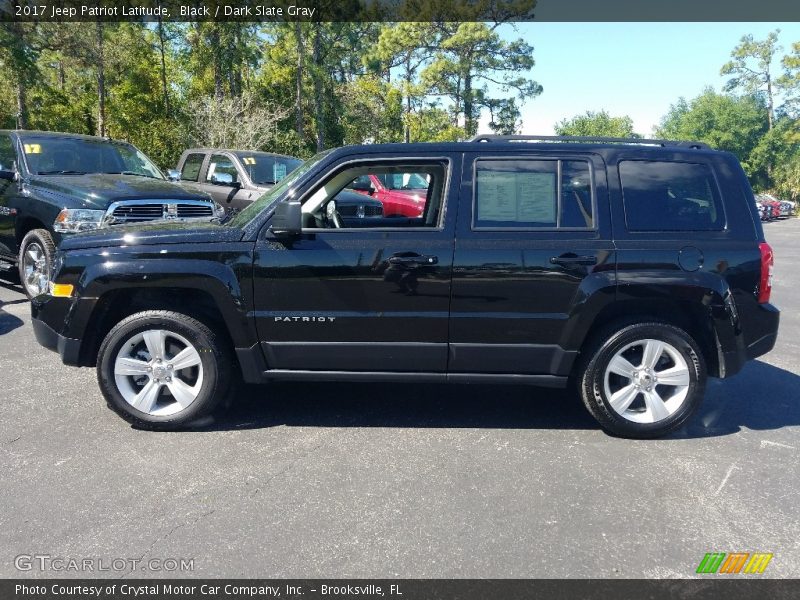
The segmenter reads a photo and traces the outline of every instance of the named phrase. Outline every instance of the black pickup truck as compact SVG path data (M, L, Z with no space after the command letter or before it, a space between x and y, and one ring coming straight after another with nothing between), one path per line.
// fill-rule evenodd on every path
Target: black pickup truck
M110 407L138 427L165 428L193 424L221 405L237 377L252 383L289 380L527 383L546 386L576 385L588 410L606 430L629 437L655 437L680 428L700 405L707 377L729 377L747 361L770 351L777 337L779 312L770 302L773 256L763 234L750 186L736 158L700 144L654 140L505 138L489 136L473 142L355 146L323 152L293 171L268 193L223 224L159 225L115 228L65 238L55 261L49 292L32 301L33 326L40 344L58 351L66 365L96 366L99 385ZM361 176L385 177L411 171L427 182L421 216L342 220L336 197Z
M29 298L45 291L55 247L65 235L117 224L158 220L209 220L221 218L225 212L205 194L188 191L166 180L158 168L142 153L130 144L109 139L62 133L0 130L0 266L11 268L18 266L22 284Z

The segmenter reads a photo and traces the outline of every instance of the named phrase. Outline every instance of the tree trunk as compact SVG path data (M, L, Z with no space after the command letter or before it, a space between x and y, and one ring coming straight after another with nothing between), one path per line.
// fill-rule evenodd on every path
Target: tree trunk
M17 116L17 129L28 129L28 123L27 94L27 88L24 80L20 77L17 84L17 107L18 111Z
M768 114L768 125L770 132L773 128L774 124L774 103L772 83L769 73L767 73L766 81L767 85Z
M165 51L165 34L163 22L161 15L159 13L158 24L159 45L161 68L161 76L162 90L165 114L167 116L171 114L170 102L167 83Z
M213 49L213 63L214 85L214 95L217 100L222 100L224 96L223 74L219 32L218 28L218 24L214 23L210 41Z
M104 43L103 39L104 35L104 27L103 22L99 21L96 24L96 49L97 71L98 116L97 127L97 135L104 138L106 134L106 114L105 105L106 93L105 86Z
M467 138L474 136L476 127L474 122L473 115L472 82L472 75L469 71L465 74L464 83L464 90L463 94L464 102L465 128L465 133Z
M297 55L295 102L295 111L296 131L299 138L302 141L304 137L304 129L302 99L303 87L304 50L302 31L302 25L300 21L295 21L295 31Z
M413 73L411 67L411 55L409 51L406 56L405 66L406 68L405 76L406 90L406 116L404 130L404 143L410 143L410 118L412 106L411 91L411 86L413 78Z
M317 135L317 152L322 151L325 147L325 139L324 137L325 125L323 90L321 75L321 71L322 67L321 62L321 22L315 22L314 27L313 58L314 68L312 73L315 99L315 115Z

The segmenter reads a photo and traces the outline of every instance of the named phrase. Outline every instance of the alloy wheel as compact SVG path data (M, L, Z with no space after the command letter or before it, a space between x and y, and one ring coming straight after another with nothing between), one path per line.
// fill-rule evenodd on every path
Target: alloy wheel
M606 398L611 407L619 416L636 423L655 423L665 420L678 411L687 399L691 381L689 366L683 355L672 345L662 340L654 339L642 339L625 346L614 354L606 367L604 375L604 389Z
M121 345L114 362L114 376L117 387L126 402L138 411L155 416L166 416L173 415L188 408L197 398L203 386L203 367L199 351L184 336L162 329L152 329L135 334Z
M27 245L22 256L22 282L31 298L47 291L48 275L47 257L44 250L40 244L34 241Z

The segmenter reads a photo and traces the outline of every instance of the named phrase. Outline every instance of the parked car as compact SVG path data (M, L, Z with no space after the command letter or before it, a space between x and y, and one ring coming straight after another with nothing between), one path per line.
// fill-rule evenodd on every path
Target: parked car
M23 287L29 298L45 291L56 246L63 237L78 232L105 227L115 224L157 220L190 221L220 219L225 212L205 194L190 192L166 180L158 168L141 152L129 143L109 139L63 133L0 130L0 263L9 268L18 267Z
M759 195L755 197L756 204L756 208L760 217L762 221L772 221L773 217L773 207L765 200Z
M427 199L425 195L429 187L429 182L424 174L412 172L403 173L397 172L383 172L359 176L347 187L357 192L368 195L382 202L384 214L388 217L398 216L416 218L422 216Z
M279 154L249 151L205 148L185 150L180 158L176 170L169 172L170 179L181 183L186 188L210 194L229 214L234 214L251 204L303 163L301 159ZM346 220L379 217L383 216L383 204L376 199L366 198L357 193L341 194L338 204L338 216Z
M332 381L525 383L559 387L574 383L591 415L610 433L643 438L664 435L686 424L701 402L708 377L730 377L747 362L773 349L780 313L770 302L774 254L765 240L747 178L735 157L695 142L487 136L473 142L355 146L326 151L304 163L254 203L223 223L125 227L84 233L63 240L53 271L50 292L32 301L33 326L39 344L58 351L64 364L95 367L107 405L137 427L174 428L205 421L229 398L236 381ZM425 208L421 216L344 220L337 217L340 194L358 177L389 172L422 174L428 183Z

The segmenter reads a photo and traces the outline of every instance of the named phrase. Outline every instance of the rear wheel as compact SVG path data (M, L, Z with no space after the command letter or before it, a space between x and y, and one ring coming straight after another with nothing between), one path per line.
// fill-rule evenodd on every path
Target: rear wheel
M188 316L168 311L146 311L128 317L111 330L100 347L97 368L99 384L110 408L136 426L153 429L172 429L194 424L206 420L226 398L231 381L230 362L226 346L213 331L204 324Z
M706 380L706 371L702 355L695 341L684 330L665 323L650 322L632 324L600 334L589 347L580 379L580 389L583 401L589 411L607 431L618 435L637 438L655 438L676 430L687 422L702 401Z
M55 245L49 232L43 229L36 229L27 233L20 244L19 265L20 280L26 295L30 298L46 292L55 252Z

